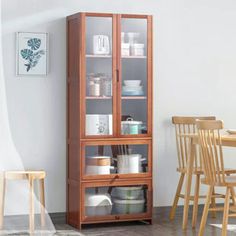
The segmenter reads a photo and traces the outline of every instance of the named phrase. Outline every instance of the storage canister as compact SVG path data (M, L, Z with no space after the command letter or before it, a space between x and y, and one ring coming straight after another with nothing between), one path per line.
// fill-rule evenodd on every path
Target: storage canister
M128 43L122 43L121 46L121 55L124 56L129 56L130 54L130 44Z
M90 157L86 157L86 175L95 175L110 174L111 164L111 157L109 156L94 156Z
M131 55L134 56L144 56L144 44L139 44L135 43L137 44L132 44L131 47Z

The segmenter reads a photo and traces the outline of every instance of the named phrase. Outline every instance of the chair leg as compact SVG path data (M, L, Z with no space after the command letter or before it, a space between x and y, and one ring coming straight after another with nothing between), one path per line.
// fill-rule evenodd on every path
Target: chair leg
M201 221L199 232L198 236L203 236L204 234L205 227L207 219L209 208L209 207L211 200L213 189L214 187L213 186L209 186L207 197L206 199L204 208Z
M170 212L170 217L169 215L170 220L173 220L174 219L177 206L179 200L179 196L181 192L182 188L185 175L185 173L181 173L181 174L177 188L173 204Z
M222 236L226 236L227 234L227 226L228 222L229 208L230 196L231 188L227 187L226 192L224 207L223 221L222 226Z
M5 192L5 175L3 171L1 174L0 172L0 229L3 229L4 213Z
M29 196L29 203L30 209L29 222L29 226L30 232L33 232L34 230L34 180L31 175L29 178L29 189L30 187Z
M45 225L45 198L44 183L44 179L40 179L39 181L40 191L40 197L41 213L41 226L44 227Z
M231 187L230 189L232 200L233 205L236 206L236 197L234 187Z
M197 175L196 176L195 188L194 197L193 209L192 222L192 227L195 228L197 219L198 209L199 192L200 186L200 176L199 174Z
M212 197L211 200L211 204L212 208L216 208L216 202L215 197ZM216 218L216 213L217 212L213 211L210 213L212 214L212 218ZM213 188L212 196L213 195L215 195L215 188Z

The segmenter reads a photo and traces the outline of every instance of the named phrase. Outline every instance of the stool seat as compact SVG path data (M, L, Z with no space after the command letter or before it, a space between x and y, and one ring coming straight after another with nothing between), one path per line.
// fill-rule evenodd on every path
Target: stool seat
M41 170L37 171L39 170L33 170L21 171L17 171L13 170L15 171L6 171L4 172L5 178L6 179L15 179L13 180L20 179L29 179L30 177L34 179L44 179L46 175L46 172Z
M30 210L29 215L29 226L30 232L33 232L35 227L34 211L34 180L38 180L39 182L39 192L40 194L39 199L41 206L41 226L44 227L45 225L45 203L44 184L44 180L46 176L46 172L42 170L8 170L10 171L6 171L0 172L0 229L2 229L3 225L4 211L5 189L6 189L5 185L7 180L28 180L29 184L29 206Z

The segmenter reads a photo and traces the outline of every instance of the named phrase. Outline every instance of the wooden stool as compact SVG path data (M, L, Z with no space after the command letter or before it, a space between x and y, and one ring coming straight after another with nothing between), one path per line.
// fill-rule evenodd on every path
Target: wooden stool
M40 198L41 208L41 225L45 227L45 205L44 184L44 180L46 175L45 171L6 171L0 173L0 225L0 229L4 228L3 227L4 210L5 190L6 180L28 180L29 182L29 204L30 208L29 217L29 228L31 232L34 231L35 226L34 225L34 180L39 180L40 195L39 200Z

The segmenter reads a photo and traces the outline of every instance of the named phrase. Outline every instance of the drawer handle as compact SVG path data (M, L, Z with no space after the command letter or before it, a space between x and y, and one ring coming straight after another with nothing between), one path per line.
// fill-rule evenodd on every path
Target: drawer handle
M120 216L115 216L115 219L118 220L120 219Z

